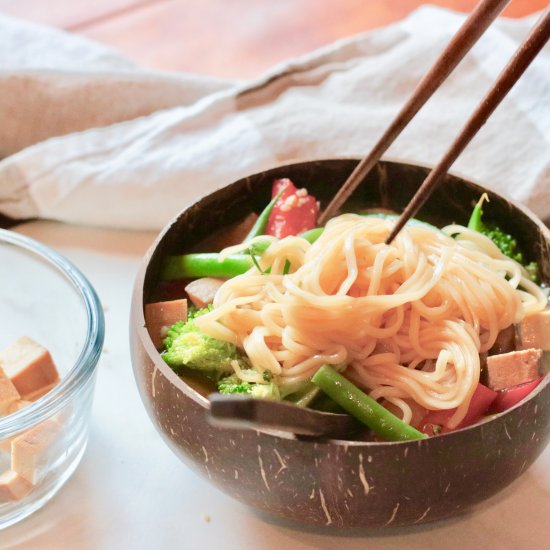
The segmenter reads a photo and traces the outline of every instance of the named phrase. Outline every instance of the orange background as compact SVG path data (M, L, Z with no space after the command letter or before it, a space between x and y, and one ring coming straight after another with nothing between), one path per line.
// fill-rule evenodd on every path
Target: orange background
M290 57L302 54L336 40L399 20L424 3L417 0L93 0L0 0L0 12L52 25L84 35L114 47L136 62L151 68L186 71L231 78L252 78L276 63ZM503 14L509 17L521 17L547 7L548 0L513 0ZM477 0L433 0L433 4L465 12L470 11L476 4Z

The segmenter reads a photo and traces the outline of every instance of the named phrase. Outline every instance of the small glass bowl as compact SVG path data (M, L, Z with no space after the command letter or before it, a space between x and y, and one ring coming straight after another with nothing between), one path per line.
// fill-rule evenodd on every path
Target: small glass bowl
M56 252L33 240L10 231L0 230L0 351L22 336L28 336L49 350L59 372L59 382L51 390L34 402L7 416L0 416L0 475L14 476L11 469L15 442L25 440L25 459L31 466L30 480L17 476L18 487L17 498L0 487L0 529L12 525L40 508L56 493L75 470L85 450L96 370L104 339L104 320L101 305L94 289L78 269Z

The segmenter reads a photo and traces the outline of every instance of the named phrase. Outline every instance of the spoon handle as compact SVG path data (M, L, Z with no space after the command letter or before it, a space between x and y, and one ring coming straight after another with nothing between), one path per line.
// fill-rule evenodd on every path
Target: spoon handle
M298 407L289 403L260 399L239 395L231 395L213 394L209 396L210 402L210 413L209 420L212 425L226 428L245 429L259 429L263 428L292 433L298 435L324 437L343 437L357 432L359 425L354 418L346 414L326 413L310 409Z
M511 0L481 0L454 36L450 42L431 68L418 84L412 95L370 152L357 166L320 216L318 222L321 226L334 216L340 207L354 191L410 121L444 81L505 7Z

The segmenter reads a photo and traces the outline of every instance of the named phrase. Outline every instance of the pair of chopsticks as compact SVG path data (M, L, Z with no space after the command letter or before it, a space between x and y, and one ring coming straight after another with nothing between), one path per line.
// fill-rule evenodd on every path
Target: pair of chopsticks
M358 186L405 127L453 70L511 0L481 0L428 72L417 86L412 95L371 151L357 166L321 215L318 223L323 226L337 211ZM458 135L439 163L432 169L399 218L385 244L390 244L409 219L417 213L454 162L521 76L550 38L550 8L547 8L527 37L522 43Z

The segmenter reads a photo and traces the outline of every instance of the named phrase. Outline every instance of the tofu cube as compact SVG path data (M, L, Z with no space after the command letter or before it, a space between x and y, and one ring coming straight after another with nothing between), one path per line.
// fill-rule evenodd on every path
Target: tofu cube
M49 351L29 337L21 337L0 354L0 360L6 373L19 393L22 399L30 401L38 399L58 383L59 375Z
M21 398L15 386L6 374L2 367L4 363L0 362L0 416L9 414L10 406Z
M31 404L33 402L26 400L20 399L20 400L13 402L10 406L8 412L8 414L13 414L17 412Z
M48 419L12 439L11 446L11 469L29 482L35 485L47 474L51 464L54 460L56 451L59 450L56 444L60 439L61 431L61 425L53 419Z
M7 451L1 447L1 442L0 444L0 472L10 469L11 465L11 455L8 449L8 451Z
M519 326L520 340L520 345L522 349L534 348L538 348L544 351L550 351L550 309L546 309L541 312L529 315L523 319Z
M8 410L7 414L12 414L31 404L31 401L19 400L13 402L10 406ZM11 442L15 437L10 437L0 441L0 450L9 453L11 452Z
M526 349L498 355L489 356L487 359L487 370L488 386L492 389L497 391L532 381L538 377L542 358L542 350L538 349Z
M212 303L216 293L221 286L225 281L221 279L208 277L203 277L188 284L185 289L191 302L198 308L203 308Z
M12 438L6 438L1 440L0 441L0 451L7 453L11 453L11 442Z
M152 303L145 305L145 319L147 328L150 336L155 346L159 350L163 348L163 340L166 335L167 328L179 321L187 321L187 299L179 299L169 301Z
M33 485L15 472L11 470L7 470L0 475L0 503L18 500L22 499L32 491Z

